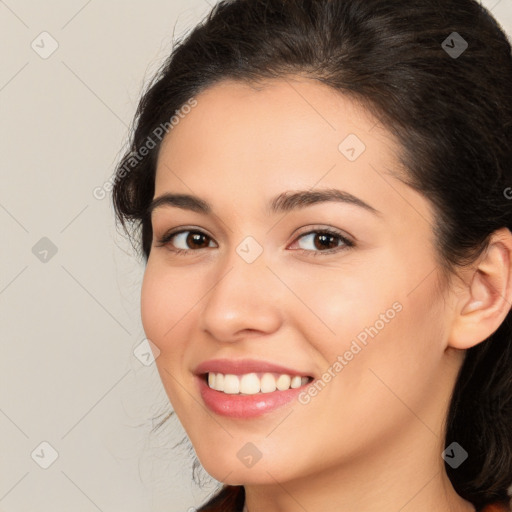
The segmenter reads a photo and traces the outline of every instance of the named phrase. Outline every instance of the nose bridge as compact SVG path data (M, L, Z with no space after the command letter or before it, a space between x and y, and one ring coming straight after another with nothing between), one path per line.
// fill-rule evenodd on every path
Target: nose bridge
M253 237L246 237L237 246L233 247L218 265L217 269L216 280L206 297L202 317L203 328L220 340L228 341L236 336L241 330L253 330L265 332L270 332L278 328L280 321L279 310L276 306L274 287L279 286L279 282L267 267L264 249Z

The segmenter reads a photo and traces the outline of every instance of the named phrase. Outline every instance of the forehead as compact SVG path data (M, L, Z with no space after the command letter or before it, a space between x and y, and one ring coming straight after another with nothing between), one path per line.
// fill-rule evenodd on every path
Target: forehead
M224 81L209 88L196 97L197 105L186 114L164 139L158 161L155 188L155 196L168 191L200 195L212 203L221 202L226 206L247 206L256 202L263 203L268 198L288 189L310 189L316 186L340 188L367 201L383 212L391 201L400 202L398 187L406 187L402 194L417 194L390 175L399 172L398 154L399 146L390 134L369 111L348 97L317 81L300 78L287 78L264 82L255 87L237 81Z
M206 150L210 157L219 156L235 158L242 153L258 160L297 160L305 153L316 152L320 144L331 153L338 155L339 145L347 135L358 135L361 141L357 150L371 145L386 156L396 149L396 145L388 132L380 126L376 118L367 110L350 98L319 82L311 79L288 77L251 85L237 81L225 80L207 89L196 97L197 106L181 118L178 125L173 127L164 140L161 155L172 150L174 159L180 157L181 149L188 150L187 144L193 137L196 154ZM195 155L188 154L189 160Z

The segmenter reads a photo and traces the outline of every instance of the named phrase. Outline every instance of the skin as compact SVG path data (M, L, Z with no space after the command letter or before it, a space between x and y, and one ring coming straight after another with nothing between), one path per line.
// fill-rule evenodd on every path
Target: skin
M198 105L166 136L158 160L154 198L168 192L193 194L211 203L214 212L209 216L167 205L153 210L154 243L146 267L142 290L142 320L146 335L161 350L156 362L165 390L205 469L215 478L231 485L245 485L249 512L267 511L354 512L389 512L474 511L474 507L456 494L446 474L441 453L445 449L443 426L453 386L466 349L484 340L500 325L510 308L512 236L507 229L495 234L489 252L472 267L460 272L460 279L443 279L434 245L434 213L428 200L393 175L399 173L398 146L388 131L367 111L331 88L306 78L290 77L266 82L257 89L229 80L216 85L197 95ZM214 358L253 358L283 364L319 379L365 328L373 325L396 301L403 307L307 405L294 402L255 419L235 419L216 415L204 406L192 371L200 362ZM266 201L287 190L336 188L353 194L380 212L376 214L355 205L327 201L283 214L268 214ZM335 237L330 245L339 251L328 254L305 233L327 227L339 230L356 245L347 248ZM208 236L187 246L182 236L160 247L158 240L172 228L200 230ZM367 148L354 162L348 160L337 148L348 134L356 134ZM236 247L249 235L263 247L263 253L250 265L236 253ZM249 441L262 453L261 459L249 469L236 454ZM189 254L176 255L175 248L190 248Z

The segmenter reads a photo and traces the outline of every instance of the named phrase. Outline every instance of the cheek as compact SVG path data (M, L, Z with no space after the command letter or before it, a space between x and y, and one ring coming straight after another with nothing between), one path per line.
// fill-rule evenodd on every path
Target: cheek
M324 353L327 347L330 356L339 354L341 349L345 350L345 345L349 345L351 340L360 334L363 338L365 329L377 323L381 327L380 315L396 316L393 307L401 295L391 276L393 272L383 272L382 268L372 268L371 262L366 261L364 265L354 259L350 264L329 268L323 267L309 268L306 274L303 269L282 269L283 280L287 283L299 300L293 297L289 301L288 310L292 315L295 311L294 319L300 321L309 342L315 345L318 350Z
M372 308L367 308L363 302L359 304L364 313L356 313L358 319L354 322L349 309L345 311L348 329L347 333L337 345L337 354L343 354L348 361L342 373L345 377L336 383L344 396L349 395L344 387L349 388L357 399L351 406L355 409L362 406L356 402L361 401L377 411L382 418L389 422L389 427L401 419L405 422L410 411L404 404L414 411L424 410L425 420L434 426L437 422L438 401L428 402L434 397L440 397L445 383L439 376L443 357L443 343L446 336L444 319L445 315L442 299L438 296L434 280L422 284L411 294L411 286L402 283L388 289L387 294L383 288L376 288L373 293L381 293L380 299L376 304L372 298Z
M444 332L444 316L443 303L436 286L436 274L432 273L425 279L432 267L431 261L420 260L412 255L404 259L403 254L381 253L378 259L367 259L364 264L354 259L349 266L329 269L328 273L324 267L309 269L307 279L297 278L301 273L291 269L286 279L302 302L294 301L296 310L304 312L301 316L296 315L308 340L322 356L324 364L331 365L348 350L347 358L350 362L351 372L357 367L357 374L373 365L386 369L386 375L392 382L409 371L397 372L393 370L404 365L413 372L431 371L441 357Z
M189 396L183 393L183 383L190 377L187 373L188 366L186 360L187 342L190 338L190 324L189 320L191 310L198 300L194 294L194 286L186 286L186 282L182 272L181 278L176 272L154 261L148 261L141 288L141 317L145 335L161 350L156 360L156 365L166 392L176 412L180 418L187 418L187 409L192 407Z
M179 274L177 270L171 270L158 263L149 261L144 274L141 292L141 318L146 336L150 339L163 351L178 338L176 334L187 324L183 321L197 302L197 288L195 284L185 280L183 273Z
M141 319L146 336L158 345L162 334L164 322L165 303L167 302L164 291L164 287L160 286L156 274L152 271L152 267L148 265L145 271L141 291Z

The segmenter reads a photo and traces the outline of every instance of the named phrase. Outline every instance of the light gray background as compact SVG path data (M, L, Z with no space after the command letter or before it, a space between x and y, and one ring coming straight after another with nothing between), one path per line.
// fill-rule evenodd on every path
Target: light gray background
M167 400L154 364L147 365L132 352L144 339L139 310L139 293L144 264L136 260L127 242L116 231L109 197L95 200L92 191L109 179L127 140L129 126L143 87L170 51L173 39L183 35L206 14L215 0L61 0L33 1L0 0L0 153L1 157L0 218L0 512L96 512L190 511L216 489L214 480L201 490L191 482L190 456L171 447L185 435L178 421L171 421L161 434L149 436L153 417L167 410ZM508 33L512 35L512 0L484 0ZM40 443L47 441L59 456L46 470L40 466L51 461L52 449ZM47 237L58 251L53 255L48 249ZM54 44L59 44L55 52L44 59Z

